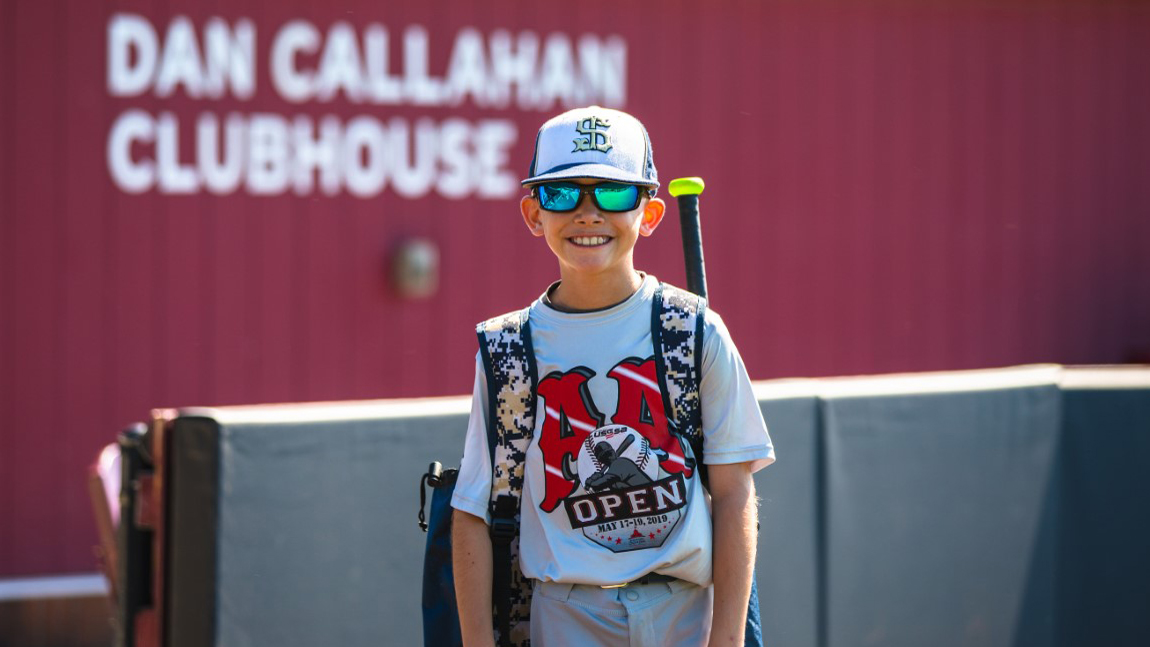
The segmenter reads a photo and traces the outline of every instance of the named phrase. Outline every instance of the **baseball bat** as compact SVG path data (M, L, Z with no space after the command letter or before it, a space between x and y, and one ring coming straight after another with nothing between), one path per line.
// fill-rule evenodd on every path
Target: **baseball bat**
M634 442L635 437L632 435L628 435L625 439L619 446L616 450L616 455L621 456L624 451Z
M706 299L707 291L699 212L699 196L704 188L704 181L698 177L672 179L668 187L669 193L678 199L682 237L687 276L687 286L690 291ZM752 571L750 595L748 601L748 620L745 636L745 645L761 646L763 642L756 628L761 626L761 614L758 602L757 579Z
M668 187L669 193L676 198L679 206L681 233L686 269L687 289L702 297L707 298L707 290L699 211L699 195L704 191L704 183L701 177L686 177L672 180Z

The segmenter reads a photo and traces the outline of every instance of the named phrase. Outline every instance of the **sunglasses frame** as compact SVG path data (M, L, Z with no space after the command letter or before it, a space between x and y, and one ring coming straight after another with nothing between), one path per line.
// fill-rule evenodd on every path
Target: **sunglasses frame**
M641 185L623 182L607 181L589 185L583 185L571 182L559 181L545 182L535 185L531 189L531 193L539 202L542 209L555 213L569 213L576 210L583 199L584 195L590 195L593 203L600 211L611 213L624 213L637 209L645 192L649 198L654 195L654 189ZM635 203L629 208L618 210L605 208L600 202L599 197L595 191L605 186L626 187L637 187ZM542 186L557 186L578 189L579 195L573 206L568 209L562 210L550 209L543 205L543 198L539 191Z

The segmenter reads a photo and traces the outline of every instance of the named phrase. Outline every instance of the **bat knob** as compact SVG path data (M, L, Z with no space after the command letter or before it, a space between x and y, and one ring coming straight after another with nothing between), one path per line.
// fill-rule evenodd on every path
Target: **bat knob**
M705 187L703 179L699 177L687 177L685 178L679 178L672 180L668 186L669 193L674 197L678 197L682 195L698 195L702 193Z

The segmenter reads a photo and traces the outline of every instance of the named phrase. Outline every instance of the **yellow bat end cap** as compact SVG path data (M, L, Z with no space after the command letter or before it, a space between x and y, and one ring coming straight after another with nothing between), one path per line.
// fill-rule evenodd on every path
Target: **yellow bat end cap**
M699 177L688 177L675 179L671 181L668 187L668 191L673 197L677 197L681 195L698 195L702 193L705 187L703 179Z

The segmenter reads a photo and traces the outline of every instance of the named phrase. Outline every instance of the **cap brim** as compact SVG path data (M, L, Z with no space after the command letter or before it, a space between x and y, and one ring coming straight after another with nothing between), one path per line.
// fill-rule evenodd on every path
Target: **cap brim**
M658 182L634 173L628 173L613 166L602 164L581 164L564 169L541 174L522 180L521 184L525 186L548 181L583 178L608 180L653 187L660 187Z

